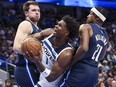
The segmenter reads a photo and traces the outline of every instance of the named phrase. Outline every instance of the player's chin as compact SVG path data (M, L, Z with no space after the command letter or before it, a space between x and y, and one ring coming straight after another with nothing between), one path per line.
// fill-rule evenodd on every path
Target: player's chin
M39 17L35 17L34 20L37 21L41 18Z
M86 20L86 23L89 23L89 20Z
M53 36L56 36L58 34L55 32L53 32Z
M39 18L36 18L35 21L39 21Z
M92 21L88 20L86 20L86 23L92 23Z

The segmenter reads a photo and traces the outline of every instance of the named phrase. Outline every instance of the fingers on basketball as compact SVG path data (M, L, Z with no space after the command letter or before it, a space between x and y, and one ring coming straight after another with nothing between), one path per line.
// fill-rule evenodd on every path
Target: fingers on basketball
M31 54L32 52L34 56L40 56L40 52L42 52L42 47L41 42L35 39L35 38L32 38L28 39L21 44L21 50L24 54L25 53L27 52Z

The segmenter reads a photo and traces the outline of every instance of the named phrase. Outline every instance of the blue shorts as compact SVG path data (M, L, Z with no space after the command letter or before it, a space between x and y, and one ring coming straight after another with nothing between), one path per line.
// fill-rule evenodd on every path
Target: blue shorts
M16 66L14 74L15 75L15 79L17 83L20 87L34 87L35 83L36 85L39 80L39 75L40 75L38 70L37 70L36 66L27 65L25 66Z
M59 86L62 87L95 87L95 86L98 81L98 68L84 63L78 63L76 64L71 68L67 74L67 76L63 83L61 83L63 84Z

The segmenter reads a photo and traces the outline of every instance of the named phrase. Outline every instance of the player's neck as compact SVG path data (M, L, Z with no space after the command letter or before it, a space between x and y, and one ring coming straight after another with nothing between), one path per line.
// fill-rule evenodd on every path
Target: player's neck
M94 23L100 26L102 26L102 23L98 21L97 21Z
M57 38L54 38L53 44L55 48L56 47L57 48L67 43L68 41L68 39L64 39L60 38L61 39Z
M35 21L35 22L31 20L28 18L25 19L28 20L32 23L37 26L37 21Z

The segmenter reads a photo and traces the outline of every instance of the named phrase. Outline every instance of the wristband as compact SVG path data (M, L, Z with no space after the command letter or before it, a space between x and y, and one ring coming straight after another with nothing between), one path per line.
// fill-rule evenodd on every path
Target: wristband
M45 69L41 74L45 79L50 73L52 71L46 68Z
M58 87L58 85L53 82L48 82L46 78L41 79L43 80L38 81L38 83L36 84L37 85L33 87Z

